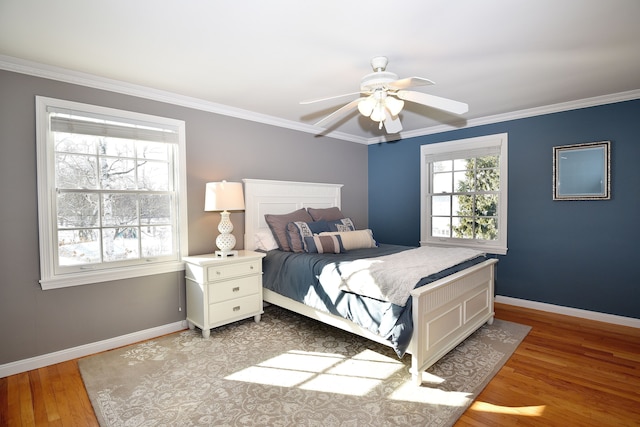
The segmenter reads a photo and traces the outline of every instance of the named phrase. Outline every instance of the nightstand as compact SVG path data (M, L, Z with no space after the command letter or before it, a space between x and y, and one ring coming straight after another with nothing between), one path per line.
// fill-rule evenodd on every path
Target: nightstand
M253 316L256 322L260 321L263 310L262 287L262 259L266 254L258 252L239 250L238 255L224 258L211 254L184 257L186 273L186 294L187 320L190 330L197 326L202 330L202 336L207 339L210 335L210 329L216 327Z

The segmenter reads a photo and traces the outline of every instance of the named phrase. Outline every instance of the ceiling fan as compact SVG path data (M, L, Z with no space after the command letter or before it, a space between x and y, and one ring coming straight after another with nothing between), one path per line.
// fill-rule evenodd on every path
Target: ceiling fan
M312 100L302 101L301 104L309 104L357 94L361 94L359 98L355 99L319 121L314 125L321 126L357 108L361 114L379 123L379 130L384 126L386 131L391 134L400 132L403 128L398 116L404 106L404 101L408 101L460 115L468 112L468 104L420 92L405 90L409 88L435 84L431 80L419 77L413 77L398 79L397 74L385 70L389 60L383 56L372 58L371 63L374 72L366 75L362 78L359 92L352 93Z

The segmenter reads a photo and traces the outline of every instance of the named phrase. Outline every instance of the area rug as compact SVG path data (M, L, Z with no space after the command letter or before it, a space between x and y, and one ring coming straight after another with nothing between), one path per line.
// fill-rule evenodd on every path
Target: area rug
M390 348L274 306L268 306L259 324L249 319L211 330L210 339L203 339L199 330L189 330L81 359L79 363L82 376L100 425L104 427L129 426L452 426L507 360L528 332L530 327L496 319L493 324L482 327L423 374L423 386L417 387L411 383L409 355L400 360Z

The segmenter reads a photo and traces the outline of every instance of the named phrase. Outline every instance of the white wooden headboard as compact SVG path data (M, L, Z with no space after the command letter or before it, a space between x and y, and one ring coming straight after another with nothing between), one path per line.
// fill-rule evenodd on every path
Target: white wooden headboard
M243 179L245 198L245 222L244 249L249 250L255 250L255 233L261 230L269 229L264 217L265 214L285 214L301 208L313 207L314 208L341 207L341 184L314 183L266 180L248 179Z

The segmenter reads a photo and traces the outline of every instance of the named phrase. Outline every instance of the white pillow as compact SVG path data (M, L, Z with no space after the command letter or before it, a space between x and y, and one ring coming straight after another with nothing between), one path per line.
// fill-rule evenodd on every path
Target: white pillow
M260 230L255 233L254 240L256 249L265 251L269 251L278 248L278 245L270 229L263 229L265 230Z
M348 250L364 248L369 248L378 247L377 242L373 238L372 230L368 229L362 229L364 230L359 230L343 232L323 232L319 235L340 235L344 249L348 251Z

